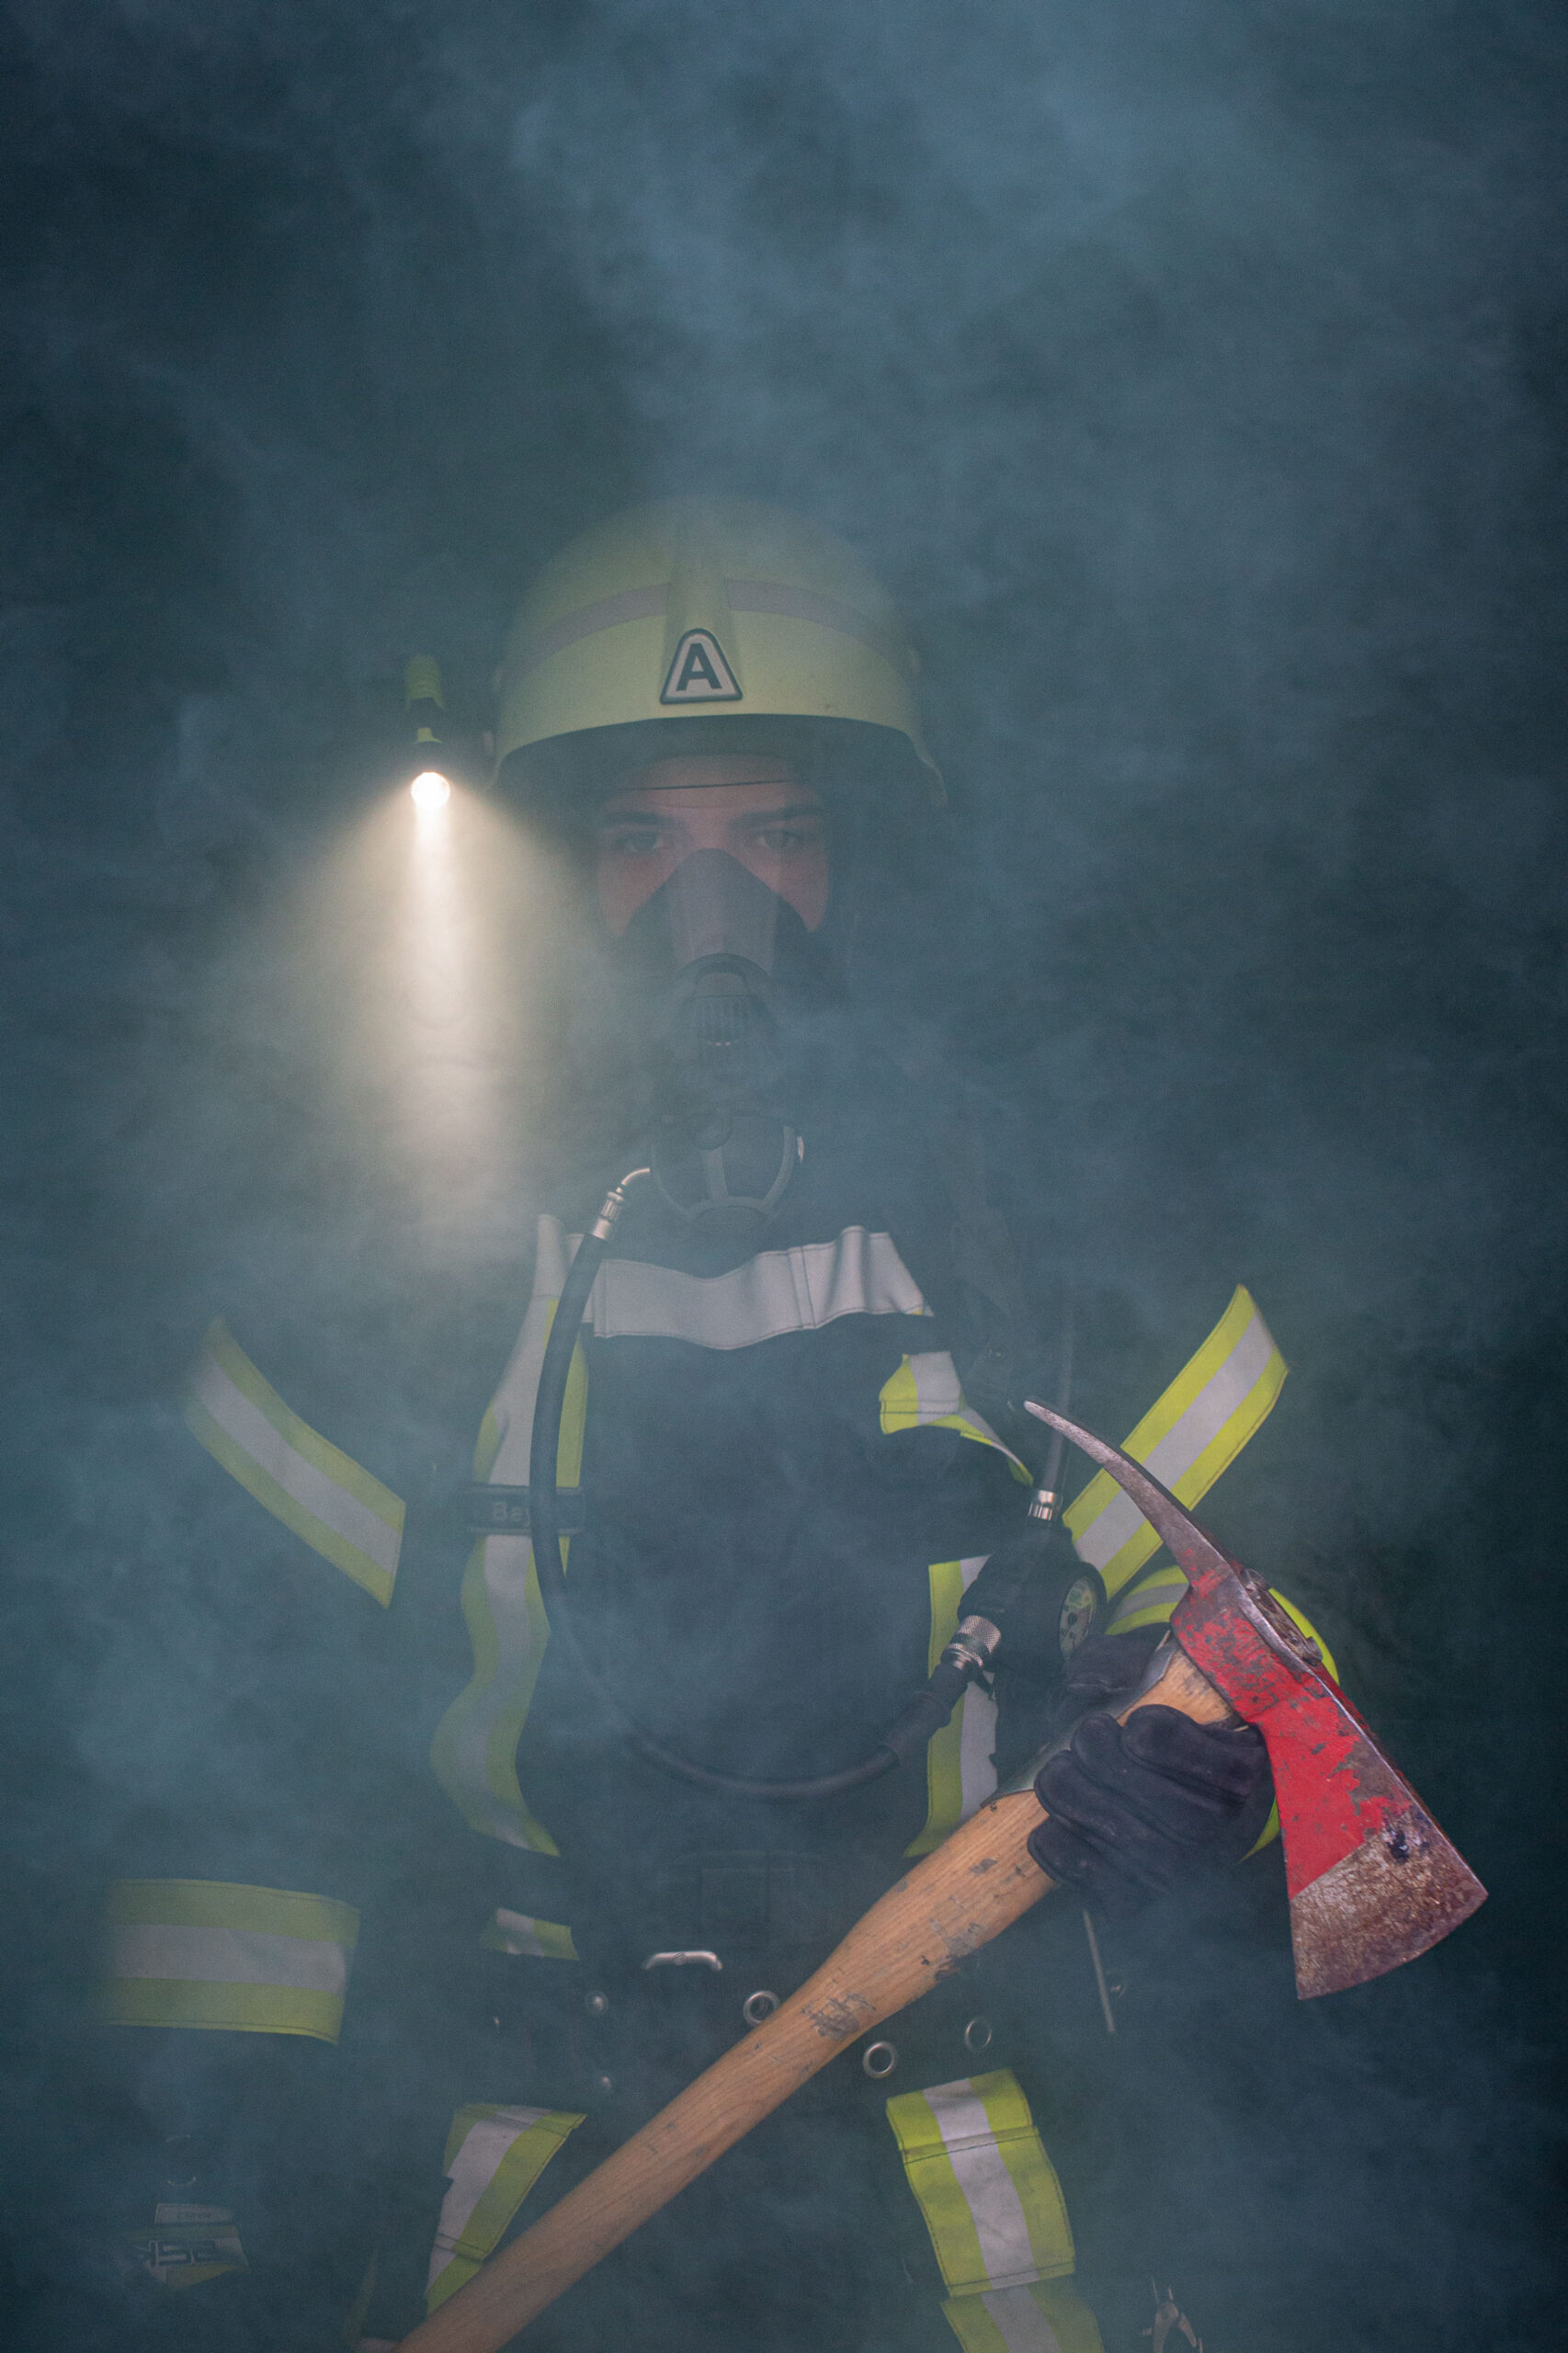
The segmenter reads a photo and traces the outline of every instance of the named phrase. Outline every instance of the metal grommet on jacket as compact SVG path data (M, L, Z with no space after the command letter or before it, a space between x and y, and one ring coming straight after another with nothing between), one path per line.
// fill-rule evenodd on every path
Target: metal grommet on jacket
M868 2045L862 2054L861 2064L865 2075L873 2080L881 2080L890 2075L897 2067L898 2056L896 2047L889 2041L878 2040Z
M742 2016L749 2028L758 2027L780 2006L780 1997L770 1989L759 1989L747 1996L742 2006Z
M990 2048L994 2035L991 2020L983 2015L976 2015L968 2021L963 2030L964 2048L972 2055L979 2055Z

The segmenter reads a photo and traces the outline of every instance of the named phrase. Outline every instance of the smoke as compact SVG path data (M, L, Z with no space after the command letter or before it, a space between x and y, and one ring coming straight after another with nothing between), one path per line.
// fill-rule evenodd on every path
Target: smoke
M1157 2255L1220 2353L1333 2341L1416 2347L1542 2343L1560 1903L1549 1870L1563 1373L1562 220L1563 25L1547 7L1121 0L722 9L709 0L445 8L18 0L9 12L3 665L9 1425L13 2055L6 2169L19 2280L50 2342L98 2343L65 2297L100 2063L71 2061L102 1882L204 1776L217 1824L278 1761L270 1666L289 1658L291 1724L334 1704L360 1635L326 1568L258 1552L248 1500L199 1483L171 1401L204 1326L222 1312L307 1419L410 1494L451 1427L472 1427L517 1324L547 1125L553 957L549 881L476 803L462 840L479 917L443 954L428 917L441 881L387 800L404 656L433 651L473 728L511 603L570 533L632 498L709 490L778 498L845 531L887 575L911 620L953 810L920 938L899 937L914 1029L989 1091L1000 1192L1040 1279L1070 1235L1085 1290L1085 1417L1120 1436L1245 1279L1294 1369L1275 1420L1213 1499L1218 1532L1319 1615L1369 1712L1494 1892L1460 1939L1394 1984L1297 2019L1280 1981L1281 1920L1260 1895L1132 1940L1117 2046L1043 2040L1100 2167L1074 2211L1108 2313Z

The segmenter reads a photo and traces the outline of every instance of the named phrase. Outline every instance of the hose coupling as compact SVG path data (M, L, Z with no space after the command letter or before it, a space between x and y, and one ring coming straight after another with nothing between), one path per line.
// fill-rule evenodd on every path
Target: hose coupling
M599 1243L608 1242L613 1234L625 1208L629 1190L633 1184L651 1176L651 1168L642 1167L625 1174L607 1195L588 1230L588 1238Z
M942 1654L942 1663L952 1666L969 1681L988 1672L1001 1639L1000 1630L992 1620L975 1614L960 1620L953 1638Z

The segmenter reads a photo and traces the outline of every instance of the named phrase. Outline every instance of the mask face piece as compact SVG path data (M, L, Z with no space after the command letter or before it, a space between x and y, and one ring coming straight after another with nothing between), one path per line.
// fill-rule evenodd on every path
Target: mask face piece
M802 1155L801 1138L767 1101L778 1077L780 1020L824 979L827 959L797 914L736 859L721 850L702 849L689 855L635 914L619 945L630 975L642 983L655 1040L669 1070L665 1114L656 1124L651 1152L653 1178L667 1205L687 1221L741 1238L772 1218Z
M703 848L687 856L633 918L634 925L650 915L667 929L671 970L679 972L710 958L728 958L750 964L765 975L773 972L780 918L787 914L801 921L778 895L738 860L722 849Z

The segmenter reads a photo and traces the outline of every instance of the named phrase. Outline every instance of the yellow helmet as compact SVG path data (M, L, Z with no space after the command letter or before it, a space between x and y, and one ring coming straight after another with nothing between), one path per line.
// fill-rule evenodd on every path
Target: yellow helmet
M625 511L574 540L548 564L517 617L498 673L497 762L502 779L531 787L590 787L665 754L726 750L776 753L845 776L895 776L942 801L942 779L922 740L915 684L916 663L894 607L871 572L846 543L816 525L761 503L690 497Z

